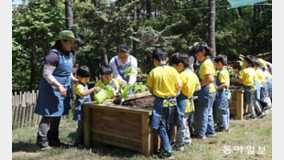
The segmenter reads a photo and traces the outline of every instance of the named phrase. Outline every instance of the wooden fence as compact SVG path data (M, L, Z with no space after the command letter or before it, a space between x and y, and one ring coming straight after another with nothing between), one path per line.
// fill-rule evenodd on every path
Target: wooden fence
M39 124L40 120L41 120L41 116L34 113L38 92L39 91L34 91L30 92L24 92L14 93L12 97L12 119L13 127L20 128L28 126L34 124Z

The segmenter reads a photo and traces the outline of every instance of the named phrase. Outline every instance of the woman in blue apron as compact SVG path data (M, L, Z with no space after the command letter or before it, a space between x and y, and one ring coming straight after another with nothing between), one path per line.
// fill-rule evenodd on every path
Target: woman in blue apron
M135 57L129 54L130 52L128 46L124 44L122 44L117 47L117 56L113 57L110 62L109 64L113 69L113 75L115 79L117 79L120 84L127 83L131 84L132 86L136 81L137 74L136 69L137 65L137 61ZM130 76L125 74L126 70L131 66L133 66L132 71L134 71L135 72L131 75ZM129 94L132 94L132 90L131 91L130 89Z
M199 79L201 85L201 89L198 93L198 101L197 106L195 110L195 113L197 121L197 127L196 134L197 138L201 138L202 139L206 138L206 136L215 136L214 124L213 115L213 103L215 99L216 91L216 87L214 83L214 79L215 71L214 65L210 59L209 57L211 54L211 50L209 46L204 42L202 42L195 45L194 44L193 51L200 64L197 70L197 75Z
M53 40L57 42L55 44L45 57L43 76L40 83L38 97L36 107L34 112L42 116L38 129L36 147L37 145L37 149L44 150L48 150L52 149L50 146L58 147L64 144L59 141L59 127L61 116L68 114L69 109L71 109L70 99L71 97L71 80L78 81L73 75L72 72L74 60L73 51L74 42L76 39L72 31L68 30L64 30L59 33L59 35Z

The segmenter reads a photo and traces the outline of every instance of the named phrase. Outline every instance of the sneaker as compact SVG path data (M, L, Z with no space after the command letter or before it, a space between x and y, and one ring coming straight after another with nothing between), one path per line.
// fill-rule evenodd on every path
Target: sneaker
M225 129L225 127L220 127L216 129L216 132L223 132Z
M52 148L53 147L47 146L44 147L38 144L36 144L36 150L39 151L48 151L54 149Z
M164 159L174 159L173 155L172 157L172 152L165 151L163 152L159 155L159 158Z
M206 136L200 137L196 135L195 135L191 138L198 139L206 139Z
M206 134L206 137L215 137L216 135L216 133L212 133L210 134Z
M257 118L255 116L252 116L248 117L248 119L256 120Z
M177 144L172 147L174 150L180 151L184 151L184 146L182 145L177 145Z
M259 116L259 118L262 118L266 115L265 112L262 112Z

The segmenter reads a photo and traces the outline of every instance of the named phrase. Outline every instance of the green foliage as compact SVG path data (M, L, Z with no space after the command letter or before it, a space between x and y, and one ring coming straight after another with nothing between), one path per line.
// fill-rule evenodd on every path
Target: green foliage
M169 52L169 57L176 52L189 52L188 47L195 42L203 41L208 42L208 9L191 9L194 8L209 7L207 1L169 1L165 2L157 1L151 1L152 14L150 18L146 18L146 14L141 11L146 11L146 6L142 0L128 1L125 0L113 2L106 0L98 1L87 0L83 1L72 1L74 20L74 26L72 29L77 37L81 37L81 42L75 44L76 56L76 63L89 66L92 72L91 82L98 76L98 70L103 61L103 53L107 53L108 61L116 55L116 49L117 45L124 43L130 47L131 54L137 58L139 67L141 71L138 76L146 77L144 73L148 73L154 66L151 57L153 50L157 47L162 47ZM57 6L51 6L49 1L39 0L30 0L13 10L13 22L12 31L13 39L12 43L13 49L12 80L14 90L26 90L30 80L30 76L31 62L30 58L32 46L36 45L36 63L37 75L36 79L38 83L41 76L44 56L51 47L53 38L60 32L58 31L65 29L65 8L63 0L57 1ZM272 6L244 6L244 7L227 10L223 8L216 8L216 46L217 54L221 53L227 55L229 61L238 60L240 54L245 55L250 54L254 55L272 51ZM217 6L228 5L227 1L217 1ZM134 18L134 10L135 4L137 9L137 19ZM269 0L268 3L273 2Z

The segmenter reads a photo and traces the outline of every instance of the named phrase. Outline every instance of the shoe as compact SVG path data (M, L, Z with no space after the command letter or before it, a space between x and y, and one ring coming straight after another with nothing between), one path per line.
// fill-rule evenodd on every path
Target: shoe
M257 118L255 116L252 116L248 117L248 119L256 120Z
M38 144L36 144L36 150L41 151L49 151L53 149L53 148L49 146L49 145L44 147Z
M225 129L225 127L218 127L220 128L216 129L216 132L223 132Z
M206 137L215 137L216 135L216 133L211 133L213 134L206 134Z
M196 135L195 135L191 138L198 139L206 139L206 136L200 137Z
M230 128L226 128L225 131L228 133L230 133Z
M180 151L184 151L184 146L183 145L179 145L175 144L172 148L175 150Z
M172 157L172 152L165 151L163 152L159 155L159 158L164 159L174 159L173 155Z
M259 118L262 118L266 115L264 111L259 115Z

